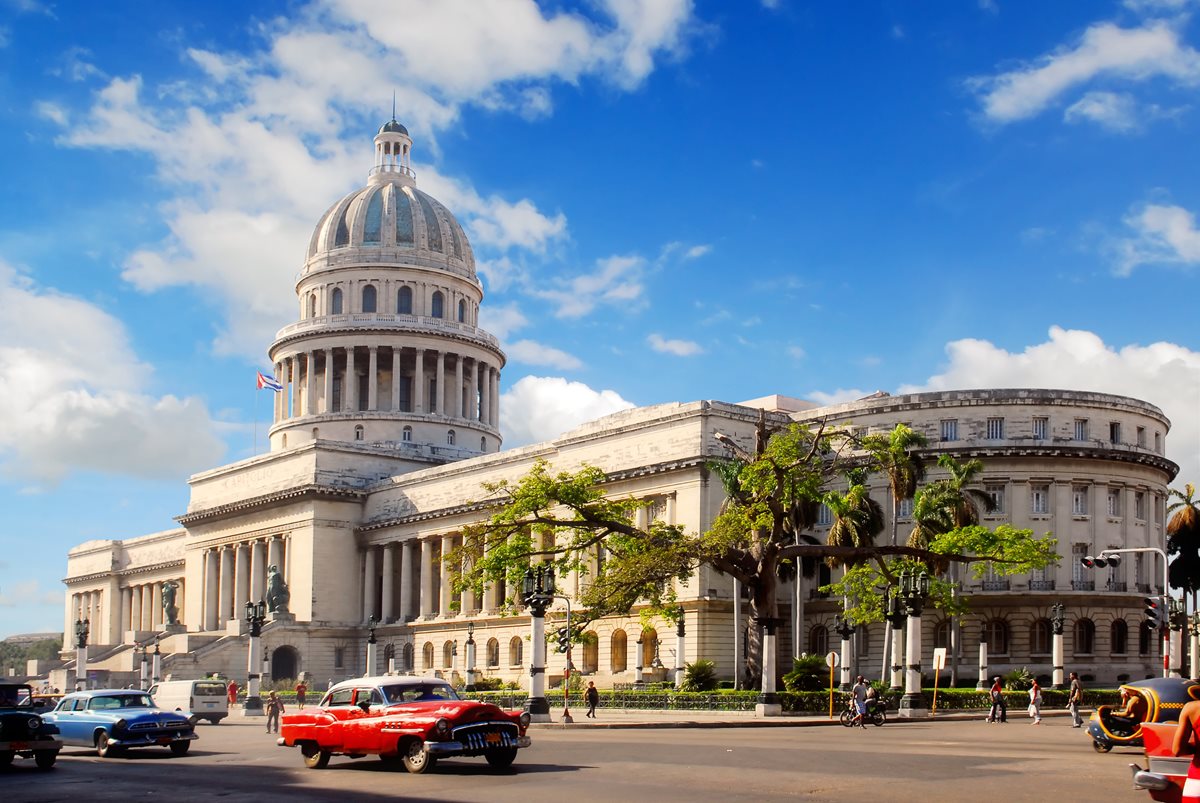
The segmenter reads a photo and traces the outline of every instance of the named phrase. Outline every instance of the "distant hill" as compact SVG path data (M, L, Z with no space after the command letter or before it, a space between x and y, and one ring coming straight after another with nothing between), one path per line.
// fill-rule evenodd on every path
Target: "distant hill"
M46 633L18 634L3 639L3 643L15 645L26 645L42 641L53 640L61 644L63 637L63 632L48 632Z

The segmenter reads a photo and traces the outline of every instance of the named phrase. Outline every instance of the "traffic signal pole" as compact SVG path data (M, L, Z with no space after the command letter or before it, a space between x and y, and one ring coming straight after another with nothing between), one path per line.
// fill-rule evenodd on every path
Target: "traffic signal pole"
M1163 549L1156 547L1140 547L1138 548L1112 548L1101 551L1098 556L1102 559L1125 553L1139 553L1152 552L1157 554L1162 558L1163 572L1163 578L1160 614L1158 618L1163 645L1163 677L1170 677L1171 642L1170 637L1169 573L1167 555Z

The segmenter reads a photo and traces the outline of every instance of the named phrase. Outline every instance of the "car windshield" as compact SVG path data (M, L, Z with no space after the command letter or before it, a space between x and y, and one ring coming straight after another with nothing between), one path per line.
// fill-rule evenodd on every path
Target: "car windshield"
M26 685L12 685L6 684L0 686L0 707L32 707L32 688Z
M105 695L92 698L87 707L91 710L104 710L124 708L150 708L154 705L150 697L144 693L140 694Z
M460 699L450 685L445 683L422 683L420 684L401 684L389 685L382 687L384 696L390 704L424 701L447 701Z

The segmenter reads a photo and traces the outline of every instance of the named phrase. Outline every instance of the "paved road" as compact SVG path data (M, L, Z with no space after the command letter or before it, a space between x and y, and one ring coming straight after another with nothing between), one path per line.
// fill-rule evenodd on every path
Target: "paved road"
M37 772L23 759L0 777L3 801L202 800L220 797L252 797L258 802L329 800L349 791L355 800L428 800L533 803L555 799L569 802L710 800L731 801L798 800L813 801L1048 801L1149 801L1147 794L1131 791L1127 763L1139 758L1135 750L1096 755L1082 731L1071 729L1065 719L1048 720L1038 727L1016 718L1006 726L979 721L891 722L881 728L810 727L651 729L619 730L533 727L534 746L520 755L512 771L496 774L480 759L443 760L431 774L420 776L385 769L379 760L334 758L326 770L306 770L296 750L276 747L259 720L200 726L201 738L187 757L173 758L164 750L134 752L127 758L101 760L81 748L67 748L53 772Z

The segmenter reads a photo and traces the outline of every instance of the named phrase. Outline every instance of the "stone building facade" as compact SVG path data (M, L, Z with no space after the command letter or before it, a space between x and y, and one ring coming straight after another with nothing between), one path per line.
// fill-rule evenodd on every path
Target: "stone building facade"
M928 435L930 457L942 452L984 460L983 486L999 503L987 522L1055 532L1064 558L1059 568L1022 578L965 580L972 611L960 624L964 668L982 639L990 643L994 669L1023 665L1048 673L1047 608L1059 600L1069 609L1068 663L1101 681L1155 674L1160 648L1140 630L1140 596L1161 583L1161 568L1147 558L1099 575L1082 569L1075 557L1111 546L1162 545L1166 486L1178 469L1163 454L1170 423L1154 405L1125 397L1058 390L982 390L875 397L825 408L778 395L737 404L709 401L664 404L608 415L548 442L502 451L498 422L502 353L495 338L477 326L483 295L467 236L445 206L418 190L408 160L413 141L393 120L375 136L376 158L366 186L336 202L318 223L297 282L298 321L282 329L268 352L283 390L276 397L269 453L193 475L189 505L173 530L125 540L88 542L70 550L67 563L66 634L81 617L91 621L90 674L126 682L136 673L134 647L158 638L166 672L182 678L216 671L237 678L246 676L246 602L262 598L270 567L277 567L290 589L289 613L270 620L263 633L269 678L339 679L365 672L367 624L376 621L381 669L462 677L470 622L482 674L525 683L530 659L528 616L504 604L515 593L512 584L452 595L444 555L458 543L464 526L485 517L483 482L519 478L540 458L568 471L588 463L606 470L609 493L652 500L644 514L700 532L716 517L724 492L704 464L728 453L715 434L749 445L761 408L776 422L824 420L882 432L903 421ZM593 639L575 655L575 665L602 685L662 677L678 658L674 627L662 621L645 629L637 612L592 623ZM686 613L682 660L711 659L726 678L735 676L735 648L746 626L731 579L703 567L678 592ZM805 580L780 588L781 607L792 623L780 640L781 653L828 650L835 605ZM857 636L856 667L866 675L881 656L882 627L872 627ZM179 625L164 620L161 589L167 581L178 583ZM926 643L949 642L952 628L935 615L925 617ZM563 578L568 594L583 589L588 576ZM562 670L563 657L551 652L550 676Z

